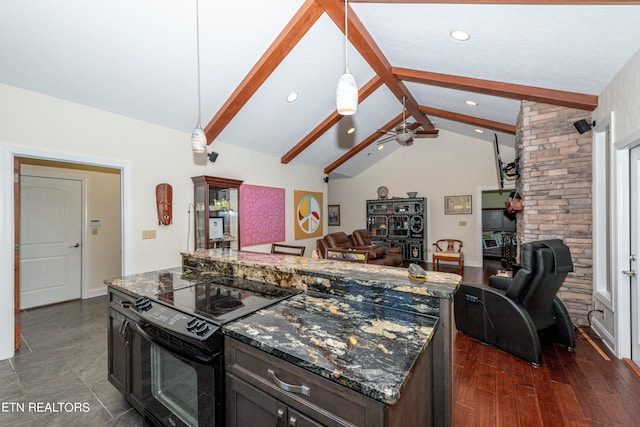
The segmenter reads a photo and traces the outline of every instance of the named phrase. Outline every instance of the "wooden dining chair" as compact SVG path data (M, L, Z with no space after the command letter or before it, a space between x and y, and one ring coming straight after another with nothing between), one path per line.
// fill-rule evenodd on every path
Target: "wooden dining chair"
M272 243L271 248L271 254L279 254L288 255L303 256L305 251L305 246L300 246Z
M456 239L441 239L433 243L434 248L432 258L433 269L438 272L439 268L439 261L450 261L458 263L458 271L462 274L464 267L464 254L462 253L463 241Z

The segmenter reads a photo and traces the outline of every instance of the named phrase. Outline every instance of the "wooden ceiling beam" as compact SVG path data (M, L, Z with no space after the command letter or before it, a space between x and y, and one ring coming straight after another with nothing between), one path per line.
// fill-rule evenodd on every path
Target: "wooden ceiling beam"
M430 4L434 3L445 4L496 4L503 5L507 4L524 5L532 4L545 5L570 5L593 4L600 5L606 3L606 5L618 5L640 4L640 1L634 0L616 0L612 1L600 0L348 0L352 3L388 3L392 4L407 3L419 3Z
M335 111L324 120L291 149L281 157L281 163L287 164L301 153L312 144L321 136L332 127L340 121L344 116L340 115ZM383 84L382 80L379 76L375 76L360 89L358 95L358 101L359 103L363 101Z
M475 117L425 106L418 107L426 114L471 125L485 128L514 135L516 130L515 125L508 124Z
M352 148L324 169L324 173L327 174L331 172L340 166L380 138L385 132L382 130L377 130L361 142ZM381 129L393 129L403 120L403 115L401 112L400 114L383 126Z
M519 100L523 99L590 111L594 111L598 104L598 96L592 95L516 84L466 77L457 76L403 68L393 67L392 71L395 76L402 80L466 91Z
M428 118L418 107L418 103L403 82L394 76L391 70L391 65L373 39L373 38L353 10L349 6L348 15L348 37L350 41L398 100L407 99L406 107L415 120L420 123L424 129L434 129L433 125ZM340 29L344 34L345 30L344 19L345 21L343 1L339 0L316 0L324 9L327 14Z
M204 129L208 145L216 138L254 94L313 25L323 13L322 7L314 0L306 0L302 6L279 35L211 120Z

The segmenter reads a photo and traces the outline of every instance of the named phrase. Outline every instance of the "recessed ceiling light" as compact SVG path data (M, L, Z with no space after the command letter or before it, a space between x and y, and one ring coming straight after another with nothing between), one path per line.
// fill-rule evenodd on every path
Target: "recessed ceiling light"
M475 101L471 100L467 100L466 99L465 104L472 106L476 106L479 104Z
M466 41L470 39L470 35L467 33L461 30L455 30L450 32L450 36L454 39L458 41Z
M383 149L384 148L384 144L382 144L378 146L377 149L378 151Z
M349 135L354 133L355 131L355 129L356 128L352 127L350 128L345 132Z
M292 103L296 101L298 97L298 93L296 92L291 92L286 98L287 102Z
M474 129L475 132L480 133L484 133L484 130L476 128L477 129Z

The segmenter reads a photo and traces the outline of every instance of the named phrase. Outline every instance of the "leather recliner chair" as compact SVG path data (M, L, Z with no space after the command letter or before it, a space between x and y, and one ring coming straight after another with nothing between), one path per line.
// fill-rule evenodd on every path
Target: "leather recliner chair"
M526 243L521 246L521 267L513 277L491 276L488 287L480 285L462 284L456 292L454 299L454 311L456 326L459 331L486 344L501 349L538 365L542 363L542 353L540 343L540 336L547 337L566 346L570 352L575 346L574 330L568 313L563 303L556 295L565 278L573 269L569 248L560 239L554 239Z
M386 248L383 256L373 259L369 259L368 263L393 266L398 266L402 264L403 260L402 248L390 247L392 248ZM370 230L366 229L360 229L353 231L351 238L355 246L373 246Z

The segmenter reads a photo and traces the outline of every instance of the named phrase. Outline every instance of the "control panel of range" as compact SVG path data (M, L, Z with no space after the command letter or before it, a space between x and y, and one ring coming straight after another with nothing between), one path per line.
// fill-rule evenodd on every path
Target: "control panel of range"
M168 332L188 339L191 341L206 341L220 328L212 323L198 317L188 315L158 302L152 301L147 298L140 298L135 301L135 307L138 314L144 321L158 328Z

